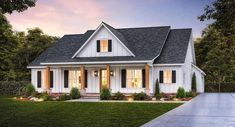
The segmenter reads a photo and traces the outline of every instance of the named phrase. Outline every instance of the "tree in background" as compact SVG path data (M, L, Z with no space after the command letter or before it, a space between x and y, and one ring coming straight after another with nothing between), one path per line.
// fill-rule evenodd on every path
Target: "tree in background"
M211 20L215 21L211 24L203 31L202 38L195 40L195 48L197 60L197 63L207 74L206 82L216 82L220 84L222 82L234 82L235 80L235 24L235 0L218 0L213 2L211 6L206 6L204 14L198 17L200 21Z
M192 92L196 93L197 91L197 89L196 76L194 72L192 78L192 83L191 88L192 86Z
M26 10L30 7L34 7L35 6L36 0L0 0L0 12L4 13L2 14L9 13L11 14L14 10L15 11L22 12Z

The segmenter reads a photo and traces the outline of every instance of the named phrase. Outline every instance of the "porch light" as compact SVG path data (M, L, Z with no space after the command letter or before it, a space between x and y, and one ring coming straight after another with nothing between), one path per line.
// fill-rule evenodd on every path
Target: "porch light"
M113 70L110 71L110 76L114 76L115 74Z
M94 72L94 76L97 77L98 75L98 71L96 69Z

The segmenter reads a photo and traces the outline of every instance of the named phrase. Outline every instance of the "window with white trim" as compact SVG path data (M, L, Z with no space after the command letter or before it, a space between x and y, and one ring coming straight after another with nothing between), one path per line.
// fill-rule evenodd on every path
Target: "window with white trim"
M127 70L127 77L126 75L127 87L130 88L142 88L142 70L141 69L137 69L135 70Z

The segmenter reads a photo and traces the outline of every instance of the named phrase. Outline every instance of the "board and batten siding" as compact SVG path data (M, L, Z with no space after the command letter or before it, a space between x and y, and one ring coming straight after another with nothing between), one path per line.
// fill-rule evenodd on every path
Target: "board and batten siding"
M159 82L159 71L163 71L170 70L170 71L175 70L176 72L176 83L172 83L168 84L164 83L159 83L160 87L160 92L169 93L176 93L178 88L181 87L183 87L183 79L182 74L183 76L183 70L182 66L154 66L153 81L154 86L153 89L155 89L156 80L158 79Z
M78 54L77 57L94 57L115 56L131 56L131 54L112 34L103 26L102 27L92 38L86 45ZM112 40L112 52L97 52L97 40L101 40L104 39Z

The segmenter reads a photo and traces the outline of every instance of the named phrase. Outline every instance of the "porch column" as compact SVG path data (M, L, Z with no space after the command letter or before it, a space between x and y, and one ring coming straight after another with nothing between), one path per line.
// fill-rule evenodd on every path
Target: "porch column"
M81 73L81 89L84 89L85 87L85 69L84 65L81 65L80 69Z
M47 66L45 72L45 90L48 92L50 92L50 68L51 67Z
M147 90L149 90L149 70L150 68L148 64L146 64L145 67L145 85Z
M110 65L108 65L106 66L107 74L107 88L110 88Z

